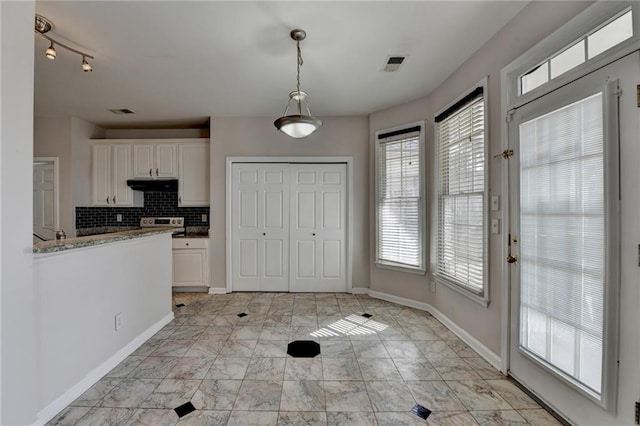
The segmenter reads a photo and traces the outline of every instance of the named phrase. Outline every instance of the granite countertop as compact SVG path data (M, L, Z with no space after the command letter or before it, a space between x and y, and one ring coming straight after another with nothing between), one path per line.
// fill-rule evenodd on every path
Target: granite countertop
M33 252L38 254L58 252L73 249L88 247L137 238L166 233L173 233L178 229L171 227L158 227L150 228L138 229L80 237L70 238L62 240L51 240L34 244L33 248Z

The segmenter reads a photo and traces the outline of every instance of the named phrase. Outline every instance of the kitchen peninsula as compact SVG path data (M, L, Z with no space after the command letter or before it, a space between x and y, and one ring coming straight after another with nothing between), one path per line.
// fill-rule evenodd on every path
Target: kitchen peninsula
M45 407L39 414L39 418L48 419L75 399L173 319L172 304L172 232L176 231L176 227L159 227L150 229L141 229L37 243L33 248L33 267L36 285L37 323L37 334L41 336L37 360L41 374L40 380L41 406Z

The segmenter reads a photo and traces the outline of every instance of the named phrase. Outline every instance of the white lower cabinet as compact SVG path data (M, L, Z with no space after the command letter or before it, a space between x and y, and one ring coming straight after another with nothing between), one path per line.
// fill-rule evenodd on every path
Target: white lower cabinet
M204 238L173 238L173 287L209 287L208 254L208 239Z

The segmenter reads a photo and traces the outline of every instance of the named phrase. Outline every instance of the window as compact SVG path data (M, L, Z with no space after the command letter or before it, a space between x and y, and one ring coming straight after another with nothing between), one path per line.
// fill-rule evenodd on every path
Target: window
M521 75L519 79L521 96L553 79L619 44L633 36L633 30L632 9L626 9L625 11L584 35L578 41L556 53L552 57Z
M435 273L438 280L466 294L472 294L486 302L488 300L485 285L486 256L485 195L485 102L484 85L472 91L435 117L438 161L437 211L437 233Z
M416 123L402 128L392 129L376 133L376 262L378 266L418 273L425 273L423 226L424 221L423 156L423 123Z

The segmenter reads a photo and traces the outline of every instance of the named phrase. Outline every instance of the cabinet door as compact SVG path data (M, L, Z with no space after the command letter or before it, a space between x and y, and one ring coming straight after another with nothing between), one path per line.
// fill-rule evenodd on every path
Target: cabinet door
M206 249L173 249L173 286L179 287L182 286L207 286Z
M153 171L153 177L169 178L178 176L177 157L177 144L157 144L155 147L155 168Z
M179 145L179 206L209 206L209 166L210 162L209 153L209 144L201 143L188 143Z
M111 202L111 145L102 145L94 145L92 148L92 206L109 206Z
M136 178L151 178L155 176L154 163L154 145L150 144L135 144L133 147L133 176Z
M127 180L131 178L131 145L114 145L112 153L112 194L111 205L122 206L131 206L133 203L133 192L127 184Z

